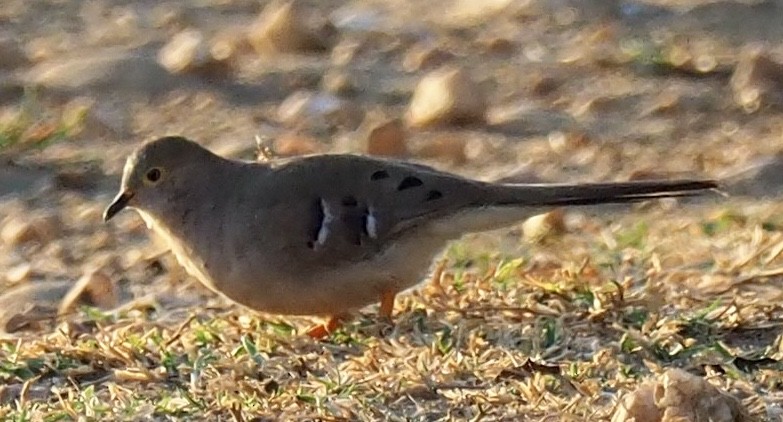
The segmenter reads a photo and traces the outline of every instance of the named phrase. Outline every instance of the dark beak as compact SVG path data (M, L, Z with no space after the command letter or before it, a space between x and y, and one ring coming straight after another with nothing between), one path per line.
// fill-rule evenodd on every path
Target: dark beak
M110 205L106 209L103 214L103 219L105 222L108 221L127 206L129 202L133 197L133 193L126 191L121 191L114 199Z

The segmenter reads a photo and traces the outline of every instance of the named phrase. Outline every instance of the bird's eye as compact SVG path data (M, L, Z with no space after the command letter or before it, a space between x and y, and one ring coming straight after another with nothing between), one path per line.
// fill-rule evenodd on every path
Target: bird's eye
M149 170L148 170L145 176L146 180L152 183L156 183L160 180L162 176L162 171L158 168L153 168Z

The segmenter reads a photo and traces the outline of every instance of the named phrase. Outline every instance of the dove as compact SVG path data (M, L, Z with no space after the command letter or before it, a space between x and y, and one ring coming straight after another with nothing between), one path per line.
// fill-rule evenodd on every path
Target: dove
M358 309L379 302L379 316L391 318L396 295L419 284L448 243L466 234L504 228L553 207L636 202L655 198L693 196L719 187L714 180L669 180L571 184L514 184L479 181L415 163L350 154L326 154L286 158L274 158L261 162L246 162L223 158L183 136L166 136L142 144L126 160L118 194L104 212L105 222L127 207L134 210L170 247L178 262L206 287L247 308L271 314L322 316L326 323L310 328L308 335L322 338L335 330Z

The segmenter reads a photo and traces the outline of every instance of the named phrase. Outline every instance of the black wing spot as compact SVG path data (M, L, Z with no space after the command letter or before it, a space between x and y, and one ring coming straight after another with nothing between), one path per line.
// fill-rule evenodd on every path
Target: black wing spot
M443 197L443 193L437 190L432 190L428 192L426 199L426 201L430 201L439 199Z
M353 196L348 195L350 196L345 196L341 201L342 205L346 207L354 207L358 205L358 203L357 199Z
M400 191L411 188L416 187L423 185L423 181L415 176L406 176L400 183L397 188L398 191Z
M374 181L379 180L385 179L391 176L389 174L386 170L378 170L373 173L370 177L370 179Z
M315 244L318 240L319 234L322 229L324 223L325 215L325 211L323 207L323 202L321 198L316 198L313 204L311 213L312 217L311 224L310 239L307 243L307 246L311 249L315 249Z
M362 227L361 230L357 231L354 236L352 240L354 245L359 246L363 245L363 239L366 234L366 218L367 212L366 214L366 210L362 215L359 220Z

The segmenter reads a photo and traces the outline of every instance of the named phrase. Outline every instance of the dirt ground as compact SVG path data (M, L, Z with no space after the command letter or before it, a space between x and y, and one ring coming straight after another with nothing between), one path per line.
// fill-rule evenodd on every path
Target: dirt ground
M783 174L783 17L782 1L436 0L300 1L292 8L257 0L141 1L107 0L3 0L0 10L0 313L0 412L4 420L532 420L632 420L617 413L624 397L676 367L716 388L699 401L659 402L635 421L682 420L783 420L783 208L779 203ZM449 247L432 279L398 298L393 325L378 319L375 305L327 339L315 341L300 333L319 319L255 314L213 295L186 274L132 212L104 224L100 214L116 192L125 156L142 141L168 134L184 135L225 156L255 160L258 137L278 155L331 152L392 155L483 179L510 177L518 181L608 181L681 176L721 178L728 196L558 211L542 219L499 232L471 235ZM413 105L419 95L427 106L453 94L459 110L422 117ZM419 84L446 71L460 72L461 80L424 93ZM702 410L680 419L663 410L690 405ZM713 414L717 406L736 402L736 409Z

